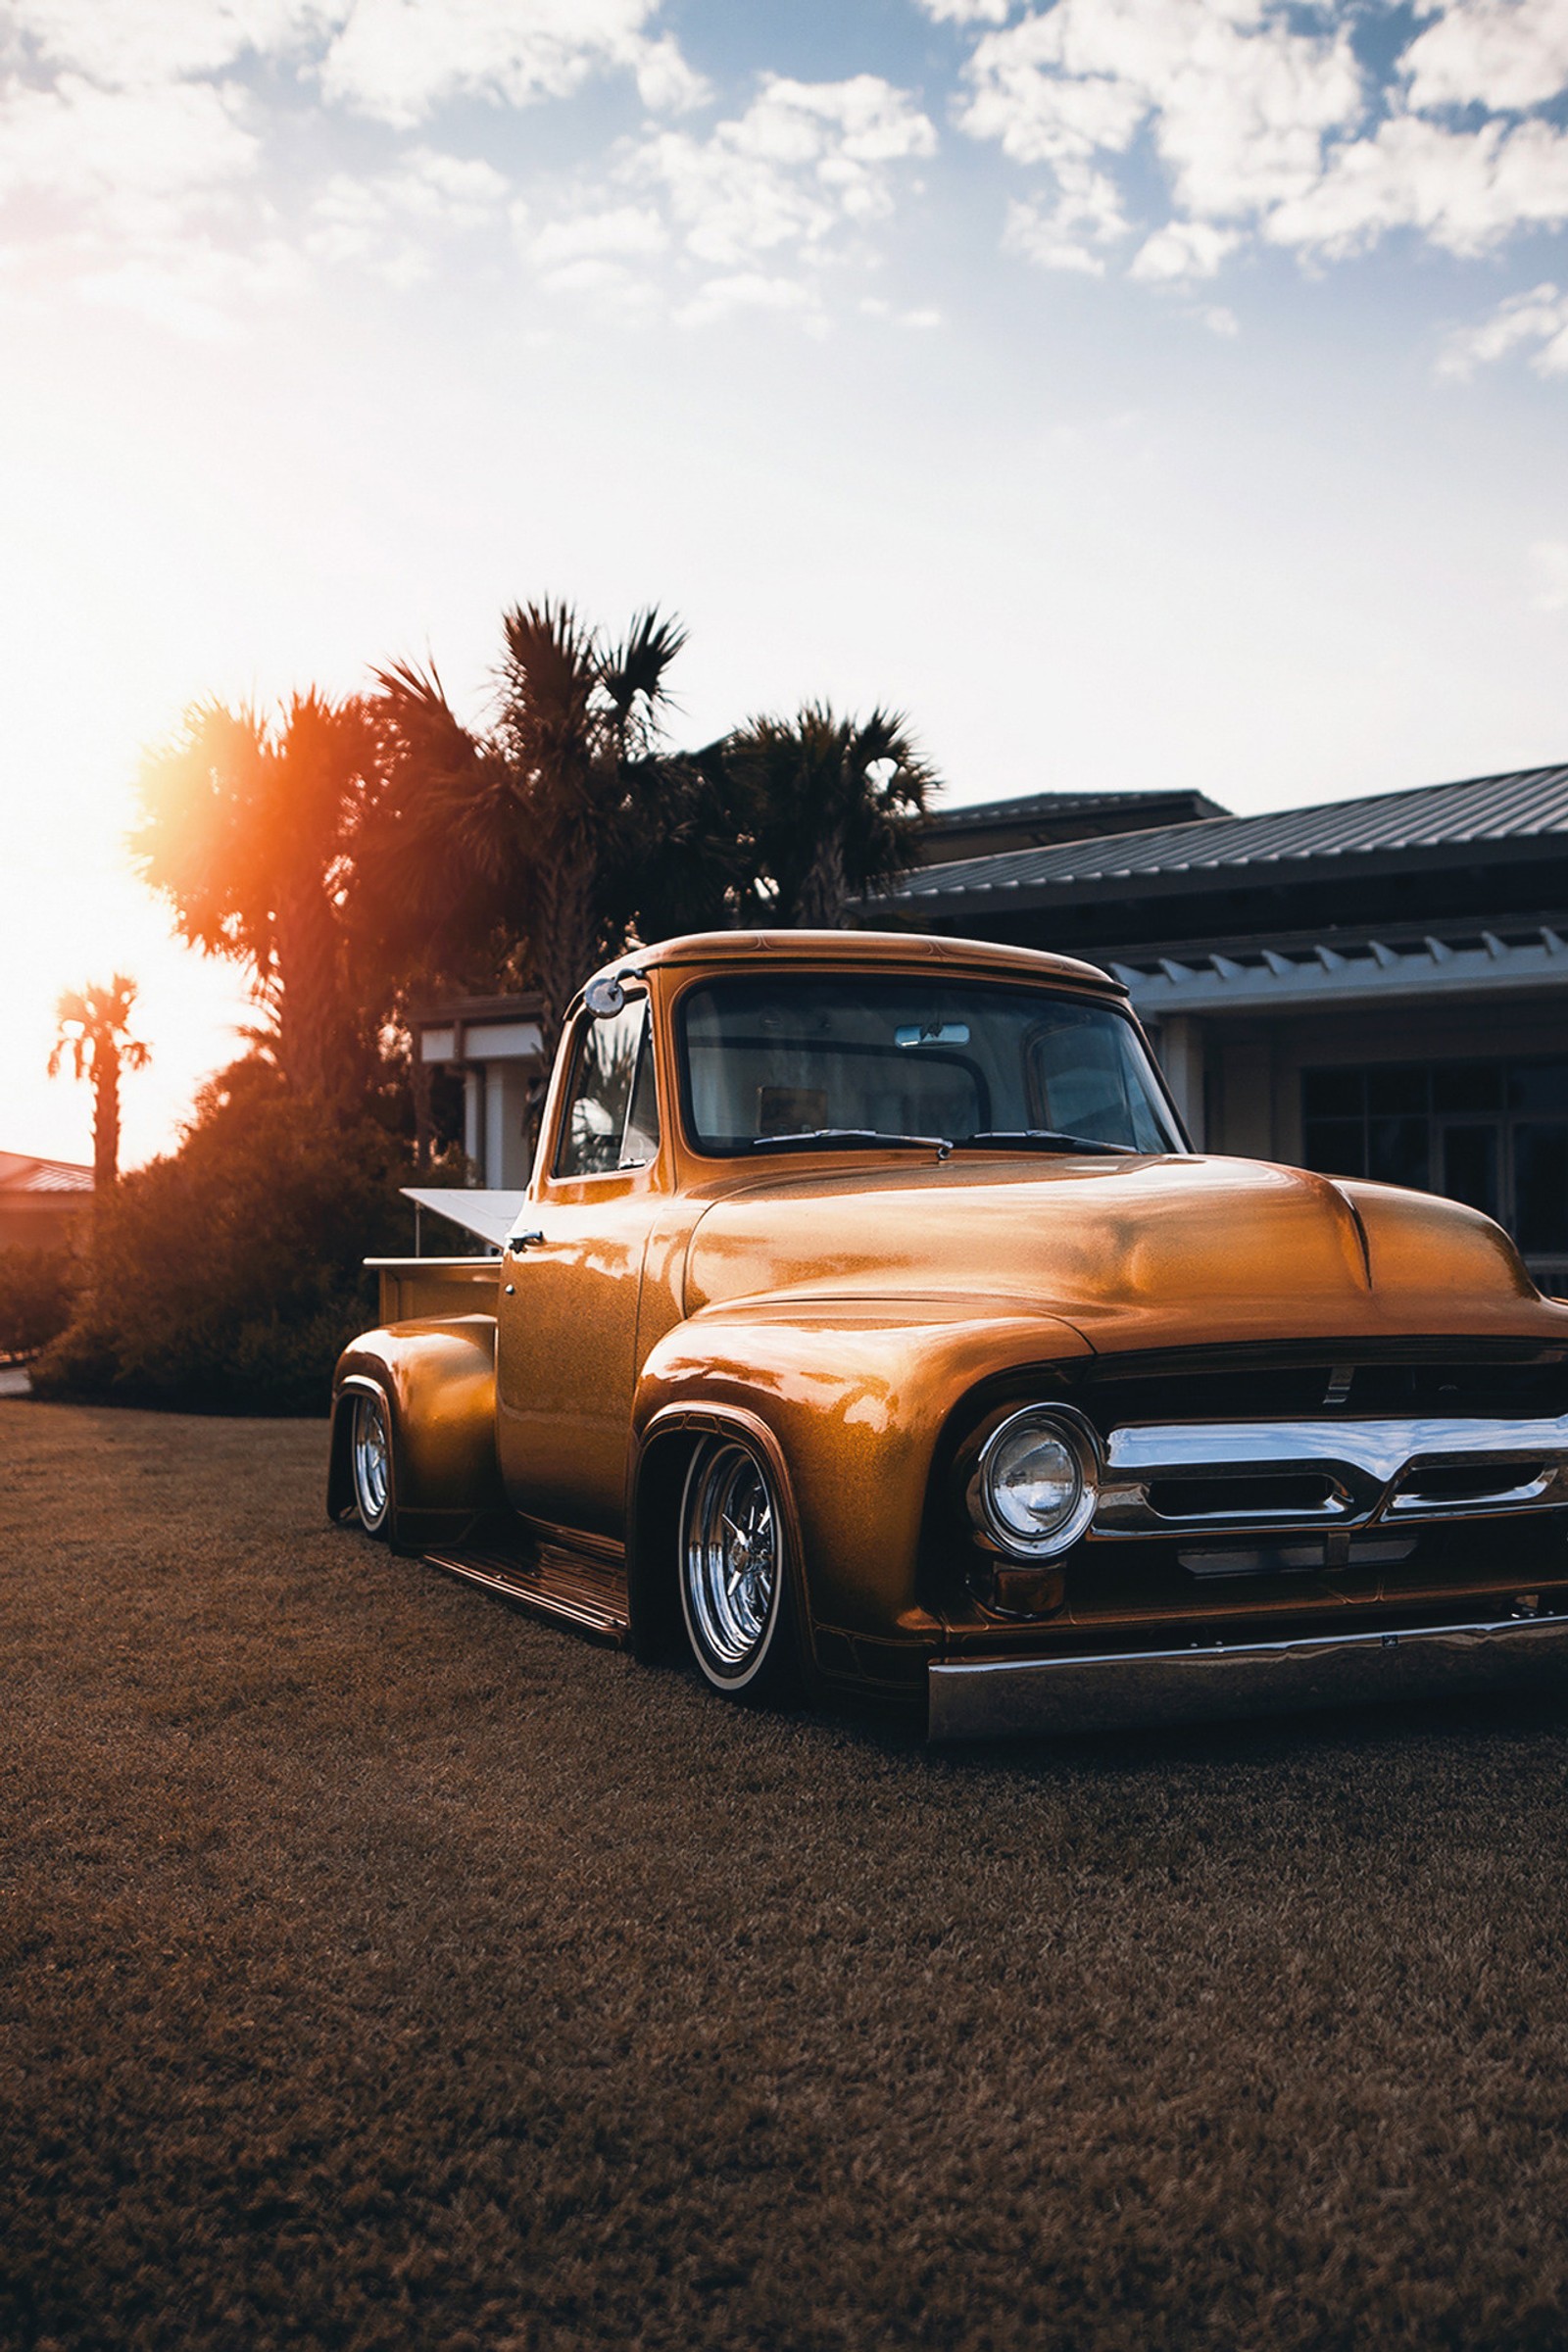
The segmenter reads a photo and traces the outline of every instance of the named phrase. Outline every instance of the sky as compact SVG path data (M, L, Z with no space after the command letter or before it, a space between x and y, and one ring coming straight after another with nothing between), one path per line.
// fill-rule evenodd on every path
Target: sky
M235 1054L244 975L180 948L125 858L138 760L202 697L271 705L298 687L356 692L378 662L433 659L462 711L483 718L505 605L564 596L613 635L646 603L685 619L671 732L689 743L811 697L904 710L955 803L1042 790L1194 786L1245 811L1568 760L1568 0L1313 6L1279 0L24 0L0 8L0 1149L90 1158L88 1090L43 1075L61 990L129 972L153 1064L124 1083L126 1163L170 1146L202 1076Z

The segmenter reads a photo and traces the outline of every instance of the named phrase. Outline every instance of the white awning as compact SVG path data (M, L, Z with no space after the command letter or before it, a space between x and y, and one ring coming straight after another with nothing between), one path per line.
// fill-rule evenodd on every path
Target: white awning
M1454 934L1453 945L1435 935L1392 945L1377 939L1239 952L1236 956L1195 954L1190 961L1162 956L1152 966L1115 961L1110 970L1127 986L1140 1016L1155 1020L1174 1014L1297 1012L1308 1004L1345 1010L1371 1002L1412 1002L1568 990L1568 942L1544 925L1525 937L1501 938L1491 932Z
M455 1060L471 1064L492 1061L529 1061L541 1058L544 1051L542 1027L536 1020L480 1017L422 1028L419 1037L420 1059L435 1064Z
M402 1194L422 1210L438 1215L478 1237L497 1250L502 1248L527 1198L523 1191L448 1188L403 1188Z

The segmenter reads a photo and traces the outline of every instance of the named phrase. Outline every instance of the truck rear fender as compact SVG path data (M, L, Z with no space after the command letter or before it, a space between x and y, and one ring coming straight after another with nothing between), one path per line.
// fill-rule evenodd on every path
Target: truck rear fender
M479 1314L414 1319L373 1330L357 1338L339 1360L334 1380L328 1500L330 1516L344 1518L354 1506L349 1451L353 1395L368 1382L387 1399L392 1424L396 1515L395 1542L416 1546L444 1538L487 1511L504 1507L495 1440L495 1316Z

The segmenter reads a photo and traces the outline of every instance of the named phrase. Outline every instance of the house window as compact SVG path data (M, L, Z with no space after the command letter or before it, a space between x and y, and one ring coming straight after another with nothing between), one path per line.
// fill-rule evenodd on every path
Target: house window
M1303 1158L1306 1165L1324 1174L1359 1176L1435 1192L1470 1203L1504 1224L1527 1256L1568 1256L1568 1057L1512 1062L1407 1063L1310 1070L1302 1072Z

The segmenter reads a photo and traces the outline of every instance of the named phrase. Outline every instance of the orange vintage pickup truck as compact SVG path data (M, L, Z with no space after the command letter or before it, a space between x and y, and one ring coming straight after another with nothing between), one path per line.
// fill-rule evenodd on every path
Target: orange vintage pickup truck
M501 1255L383 1263L383 1323L345 1351L335 1380L329 1494L331 1515L650 1658L684 1652L716 1692L747 1701L844 1691L903 1702L938 1738L1087 1728L1453 1690L1555 1676L1568 1652L1568 1307L1538 1293L1506 1235L1473 1209L1422 1194L1193 1152L1120 986L1088 964L1022 950L913 935L740 932L677 939L624 956L588 983L567 1018L527 1194L438 1196Z

